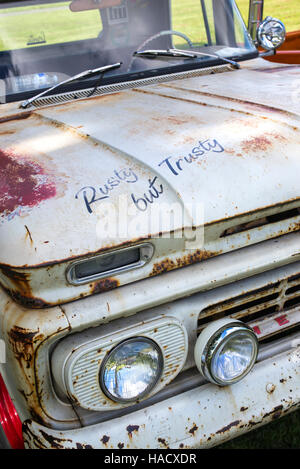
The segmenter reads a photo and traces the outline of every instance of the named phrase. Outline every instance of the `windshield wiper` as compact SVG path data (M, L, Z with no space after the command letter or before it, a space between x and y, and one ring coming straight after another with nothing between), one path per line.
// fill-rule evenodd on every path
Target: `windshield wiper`
M145 50L134 52L133 57L150 58L161 58L159 57L166 58L197 58L200 56L204 56L216 58L230 64L239 70L240 66L237 62L223 57L217 54L202 53L197 51L188 51L177 49L167 49L165 50Z
M31 104L37 99L64 85L72 82L78 80L99 74L101 75L101 79L104 73L113 69L118 68L122 65L122 62L113 64L94 69L84 71L69 78L40 93L25 101L21 103L20 107L24 109L28 107ZM94 93L98 85L97 84L92 93Z
M171 49L161 50L149 49L151 50L145 50L133 52L133 57L152 58L160 57L173 58L197 58L197 55L192 52L188 52L175 49Z
M193 51L193 53L197 56L205 56L219 59L234 66L235 68L239 69L240 67L240 66L236 61L226 58L223 57L218 54L214 53L215 54L204 53L196 51ZM178 49L176 49L177 52L177 50L181 52L183 52ZM173 49L169 49L172 51L173 51Z

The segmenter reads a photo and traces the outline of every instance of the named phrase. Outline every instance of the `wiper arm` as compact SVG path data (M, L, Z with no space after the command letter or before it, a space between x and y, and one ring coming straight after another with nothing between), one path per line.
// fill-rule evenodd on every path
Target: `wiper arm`
M240 67L240 66L236 61L229 59L223 57L217 54L202 53L197 51L195 51L191 52L197 56L205 56L219 59L234 66L235 68L239 69ZM179 52L185 52L178 49L170 49L170 51L175 51L175 50Z
M143 50L134 52L133 55L134 57L151 58L197 58L197 54L196 56L193 52L188 52L175 49L171 49L161 50L149 49L151 50Z
M239 70L240 66L237 62L223 57L217 54L213 54L203 53L196 51L188 51L177 49L167 49L165 50L145 50L134 52L133 57L150 58L191 58L197 58L200 56L204 56L216 58L230 64Z
M64 85L72 82L78 80L99 74L102 75L108 71L113 69L118 68L122 65L122 62L113 64L94 69L84 71L69 78L40 93L25 101L21 103L20 107L24 109L28 107L31 104L37 99Z

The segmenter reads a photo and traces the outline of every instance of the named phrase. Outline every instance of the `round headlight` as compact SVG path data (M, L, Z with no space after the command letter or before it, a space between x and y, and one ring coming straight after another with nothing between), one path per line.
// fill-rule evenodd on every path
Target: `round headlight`
M163 367L163 355L158 345L150 339L143 337L134 337L126 340L122 342L109 352L102 364L100 372L100 384L103 392L111 399L117 402L128 403L136 401L146 396L154 387L158 381L161 375Z
M280 20L271 17L267 17L260 25L257 31L257 39L259 43L264 49L268 50L272 50L276 49L284 43L286 35L286 30L284 24Z
M253 330L244 323L230 319L221 319L212 323L204 329L198 338L195 348L195 360L198 368L205 378L214 383L222 386L235 383L243 378L252 368L256 360L258 351L258 343L257 338Z

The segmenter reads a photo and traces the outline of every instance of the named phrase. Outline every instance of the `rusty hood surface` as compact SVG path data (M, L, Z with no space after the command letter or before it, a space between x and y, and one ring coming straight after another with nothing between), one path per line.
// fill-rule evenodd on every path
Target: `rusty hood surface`
M111 207L118 207L120 196L126 196L133 214L145 211L162 203L178 203L189 208L190 202L199 202L204 208L204 224L210 225L270 207L299 200L300 149L300 108L294 83L300 80L300 67L273 66L260 59L243 64L241 70L133 89L119 93L21 112L16 103L1 106L0 128L0 264L19 267L36 266L85 255L132 241L129 237L111 236L109 240L97 236L97 224L101 223L102 209L108 202Z

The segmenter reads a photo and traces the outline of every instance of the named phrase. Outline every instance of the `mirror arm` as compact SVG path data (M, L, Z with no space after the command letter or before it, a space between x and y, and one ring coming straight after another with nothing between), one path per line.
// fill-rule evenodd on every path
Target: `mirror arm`
M272 56L276 55L276 49L273 50L265 51L259 53L260 58L261 57L265 57Z
M257 38L256 36L257 30L259 26L263 19L264 1L265 0L250 0L249 10L248 25L248 31L252 39L257 46Z

